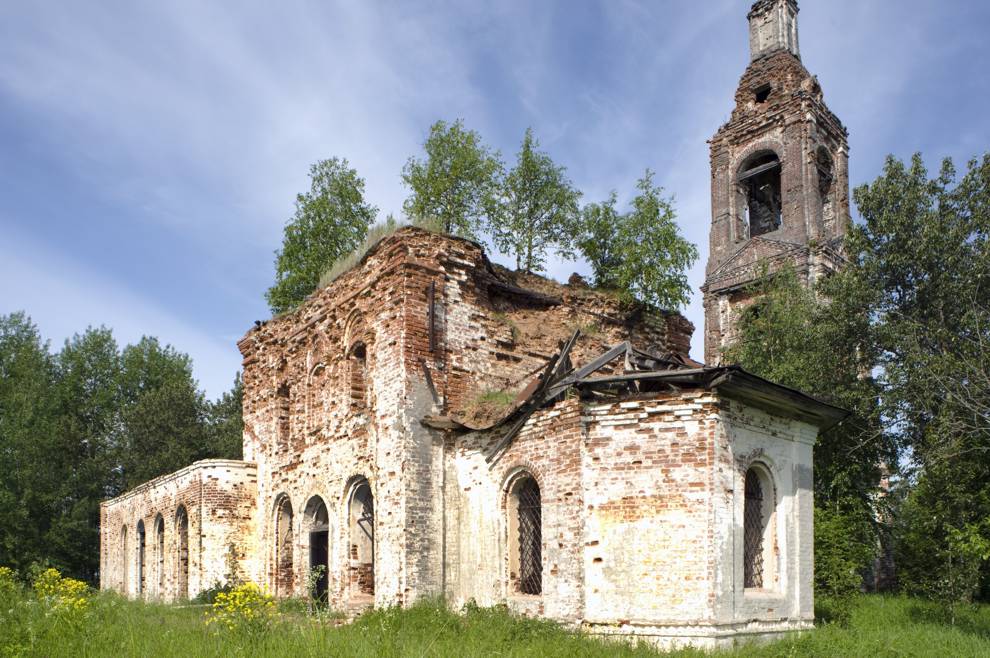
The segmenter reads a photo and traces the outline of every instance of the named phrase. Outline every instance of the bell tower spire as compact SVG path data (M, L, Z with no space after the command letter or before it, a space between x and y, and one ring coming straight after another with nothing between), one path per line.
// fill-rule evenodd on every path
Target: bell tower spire
M753 5L748 15L750 34L751 61L780 50L787 51L800 60L797 22L798 6L796 0L760 0Z
M770 273L791 265L807 285L842 265L842 241L850 222L848 180L848 133L837 117L826 107L820 85L799 60L796 0L757 0L748 14L751 58L735 95L735 106L730 119L710 140L712 195L712 219L709 256L703 288L705 311L705 361L712 365L721 363L724 350L734 341L739 317L752 302L751 286L766 268Z

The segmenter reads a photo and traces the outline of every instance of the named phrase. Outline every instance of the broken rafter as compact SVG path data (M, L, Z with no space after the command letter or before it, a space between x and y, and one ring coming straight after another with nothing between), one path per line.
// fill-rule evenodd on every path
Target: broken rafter
M521 414L502 438L494 447L486 458L486 462L491 464L501 455L518 433L533 413L556 395L547 395L547 389L571 368L569 354L580 335L580 331L576 330L571 337L562 347L560 351L549 360L534 389L526 402L520 406Z
M763 173L781 167L780 161L776 159L768 163L754 167L740 174L739 179L740 182L756 176Z

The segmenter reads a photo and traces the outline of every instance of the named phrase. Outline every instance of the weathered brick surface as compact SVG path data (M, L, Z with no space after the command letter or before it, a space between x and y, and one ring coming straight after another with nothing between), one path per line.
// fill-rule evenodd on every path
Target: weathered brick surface
M847 130L825 104L819 82L802 65L797 46L797 3L792 0L760 0L750 12L752 61L740 81L731 118L710 141L712 184L712 228L710 234L710 252L703 289L705 310L705 361L710 364L719 363L722 349L734 340L733 325L743 307L736 302L740 290L757 279L765 263L770 273L789 263L807 285L842 265L841 241L850 223ZM746 223L747 196L738 178L755 156L772 153L779 159L781 224L778 229L752 238ZM761 103L759 93L770 93Z

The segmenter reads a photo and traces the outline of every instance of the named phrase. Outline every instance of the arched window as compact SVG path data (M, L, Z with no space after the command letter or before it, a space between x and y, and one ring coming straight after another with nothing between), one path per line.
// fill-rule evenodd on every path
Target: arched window
M351 348L349 352L348 364L349 368L349 382L352 405L356 408L360 409L365 407L367 403L367 390L366 386L367 360L366 347L363 342L357 342Z
M189 596L189 570L190 566L189 545L189 518L185 507L180 505L176 512L175 529L177 557L176 563L177 569L177 598L186 600Z
M375 592L374 502L371 488L367 479L361 478L353 484L348 506L349 536L349 575L351 596L373 596Z
M309 545L309 566L311 575L319 571L321 575L314 581L310 581L313 588L312 595L318 601L324 602L327 600L329 577L329 515L326 505L319 496L313 496L307 504L304 517Z
M146 535L143 520L139 520L137 526L137 594L141 597L145 592L145 577L146 555Z
M130 560L128 537L128 530L126 525L123 525L121 531L121 549L120 592L125 595L129 594L128 567Z
M158 514L156 518L154 526L155 530L155 546L157 562L157 594L160 598L164 593L164 584L165 544L164 540L165 536L164 525L164 521L162 515Z
M781 162L774 152L762 152L750 158L743 166L738 178L740 189L743 194L746 222L749 228L749 237L754 237L774 231L780 228L782 221Z
M775 563L772 530L774 518L774 491L769 471L755 464L746 471L744 487L745 492L744 513L744 588L766 588L772 585L775 577Z
M525 594L538 595L542 593L542 516L541 495L539 485L531 475L525 474L516 478L509 491L508 510L508 532L510 551L510 581L515 591Z
M283 496L276 505L275 524L275 594L284 597L293 595L294 574L293 551L293 535L292 531L293 515L291 503L287 497Z

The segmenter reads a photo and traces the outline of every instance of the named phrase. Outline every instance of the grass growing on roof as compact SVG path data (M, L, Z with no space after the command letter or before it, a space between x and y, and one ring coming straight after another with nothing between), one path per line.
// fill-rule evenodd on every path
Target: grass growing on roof
M405 225L390 215L385 221L370 227L364 240L358 248L337 260L322 273L317 287L322 289L331 283L337 278L357 265L365 255L383 239L393 234Z

